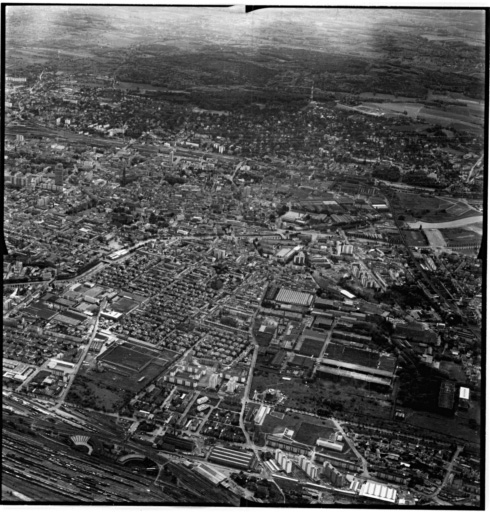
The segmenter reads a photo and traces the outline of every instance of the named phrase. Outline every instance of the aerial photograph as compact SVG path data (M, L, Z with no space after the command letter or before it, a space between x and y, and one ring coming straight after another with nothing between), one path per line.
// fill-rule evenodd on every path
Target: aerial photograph
M399 508L485 510L485 370L488 125L488 8L369 7L204 5L38 4L2 4L3 93L3 350L1 503L9 505L139 505L249 507Z

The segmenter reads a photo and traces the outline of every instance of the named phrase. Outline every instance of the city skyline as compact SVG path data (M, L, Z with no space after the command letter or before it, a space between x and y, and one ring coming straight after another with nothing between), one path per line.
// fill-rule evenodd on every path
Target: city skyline
M485 345L488 124L487 8L345 7L310 8L225 6L11 5L4 6L5 26L4 184L2 504L118 504L331 507L484 508Z

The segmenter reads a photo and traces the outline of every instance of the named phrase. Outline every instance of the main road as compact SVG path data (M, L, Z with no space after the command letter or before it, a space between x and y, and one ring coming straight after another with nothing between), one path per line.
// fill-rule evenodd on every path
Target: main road
M434 498L436 497L447 484L453 468L457 458L462 451L464 450L464 446L457 446L457 448L449 464L448 465L444 479L434 492L430 496Z
M96 335L98 330L98 326L101 313L105 306L104 302L100 305L99 309L90 338L89 339L83 353L69 378L66 388L62 392L56 401L55 409L59 408L63 403L65 399L68 394L71 387L86 357Z
M258 307L251 319L250 331L250 335L253 341L254 346L252 360L250 366L249 372L242 399L242 407L240 412L239 421L240 428L242 429L246 442L246 447L252 449L259 464L262 468L262 471L267 475L268 479L271 479L271 474L262 464L259 452L254 442L252 441L244 423L244 415L246 407L249 402L249 397L251 385L252 383L254 370L258 355L259 345L253 332L256 316L259 311ZM275 480L273 478L272 481L281 495L284 503L286 503L286 499L282 490ZM266 286L262 294L259 305L262 302L267 286Z
M347 443L353 452L358 458L362 464L363 470L361 475L364 477L369 478L370 476L368 469L368 465L367 461L361 454L356 447L353 441L349 437L344 430L342 426L336 418L332 417L330 419L335 425L340 432Z

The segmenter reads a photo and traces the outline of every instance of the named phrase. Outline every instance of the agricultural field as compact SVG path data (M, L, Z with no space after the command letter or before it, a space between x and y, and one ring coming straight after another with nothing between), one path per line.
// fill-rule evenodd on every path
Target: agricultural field
M419 194L407 194L399 191L398 198L406 221L439 222L448 222L454 220L468 218L479 214L479 212L466 203L458 201L454 199L438 197L427 196Z
M480 243L482 239L481 235L473 230L466 227L462 228L449 228L440 230L445 240L448 245L462 245L466 244L471 245Z
M420 117L429 121L434 121L442 125L449 124L456 122L466 123L476 125L481 124L482 119L471 114L468 109L465 114L459 109L462 107L455 106L457 107L448 106L445 110L426 107L422 108L419 113L419 117Z
M427 196L419 194L411 194L399 192L397 196L405 216L409 221L409 217L417 220L421 220L429 222L434 221L440 221L451 220L451 216L446 213L446 210L453 205L453 201L437 197Z
M469 212L473 215L475 212L473 208L464 203L456 203L446 209L448 214L449 214L453 217L462 218Z

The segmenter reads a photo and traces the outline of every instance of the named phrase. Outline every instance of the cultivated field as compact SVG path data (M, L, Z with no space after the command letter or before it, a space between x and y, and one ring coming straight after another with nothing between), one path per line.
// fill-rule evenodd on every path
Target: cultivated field
M448 245L453 244L457 244L461 245L468 244L468 245L480 243L482 239L481 235L473 230L465 228L450 228L446 229L441 229L440 231Z
M411 194L398 192L398 198L407 221L415 220L425 222L444 222L471 217L479 213L467 204L451 198L446 198L431 196L426 196L419 194Z

